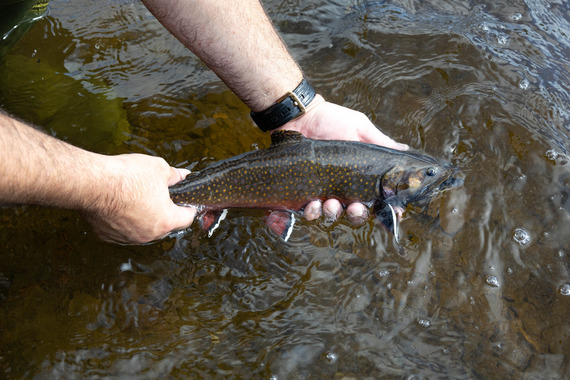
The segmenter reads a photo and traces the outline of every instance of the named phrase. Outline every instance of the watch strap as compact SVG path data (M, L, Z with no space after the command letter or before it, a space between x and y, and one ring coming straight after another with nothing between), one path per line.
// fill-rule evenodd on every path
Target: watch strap
M306 108L314 98L316 96L316 92L306 79L303 79L299 85L292 92L288 92L273 105L263 111L257 112L251 112L251 117L259 128L265 132L275 129L300 116L306 112Z

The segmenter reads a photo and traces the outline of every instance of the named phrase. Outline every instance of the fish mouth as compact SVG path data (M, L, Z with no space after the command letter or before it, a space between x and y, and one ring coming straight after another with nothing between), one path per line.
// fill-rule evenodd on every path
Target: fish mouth
M465 181L464 179L459 177L453 176L451 176L440 184L438 188L442 190L448 188L459 187L463 185Z
M459 168L450 164L446 168L449 174L447 179L440 183L439 188L441 190L448 188L452 188L459 187L463 185L465 181L462 173Z

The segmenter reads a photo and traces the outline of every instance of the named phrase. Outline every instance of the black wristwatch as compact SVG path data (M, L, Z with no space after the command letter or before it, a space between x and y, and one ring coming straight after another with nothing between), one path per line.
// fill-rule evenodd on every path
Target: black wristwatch
M303 79L299 85L292 92L288 92L273 105L263 111L257 112L252 111L250 115L258 127L265 132L275 129L296 118L302 115L306 112L306 108L314 98L316 94L315 89L310 85L306 79Z

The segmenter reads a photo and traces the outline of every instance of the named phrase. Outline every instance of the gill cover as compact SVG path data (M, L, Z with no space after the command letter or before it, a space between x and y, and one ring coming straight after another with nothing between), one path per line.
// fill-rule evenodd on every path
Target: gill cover
M380 187L380 191L383 195L383 201L375 205L375 212L376 216L389 232L393 233L398 242L399 222L403 214L406 205L411 202L432 194L436 190L440 189L442 184L449 179L453 171L450 167L440 165L435 162L426 162L425 165L417 165L405 168L396 166L387 171L382 178Z
M448 178L452 172L440 164L432 163L427 163L424 165L408 167L409 168L394 167L385 173L381 181L382 191L386 202L394 205L403 206L412 201L420 199L425 195L429 194Z

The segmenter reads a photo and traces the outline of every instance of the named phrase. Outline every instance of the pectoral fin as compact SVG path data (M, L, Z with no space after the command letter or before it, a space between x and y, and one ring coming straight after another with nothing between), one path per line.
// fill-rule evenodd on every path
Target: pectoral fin
M394 235L397 242L399 235L399 224L403 213L403 209L398 206L393 206L389 203L385 203L383 208L379 208L376 212L376 216L384 227L386 228L386 230Z

